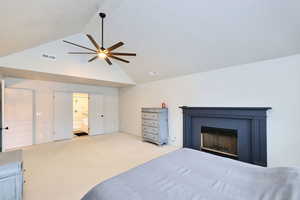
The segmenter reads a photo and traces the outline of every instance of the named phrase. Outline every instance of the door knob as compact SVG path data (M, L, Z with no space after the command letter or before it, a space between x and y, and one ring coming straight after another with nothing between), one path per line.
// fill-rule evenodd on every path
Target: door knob
M8 130L10 128L6 127L4 128L0 128L0 130Z

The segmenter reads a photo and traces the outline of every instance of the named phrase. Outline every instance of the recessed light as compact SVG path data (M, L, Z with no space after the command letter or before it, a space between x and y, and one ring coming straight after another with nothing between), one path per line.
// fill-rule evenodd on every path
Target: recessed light
M152 76L157 76L159 74L156 72L149 72L149 75Z

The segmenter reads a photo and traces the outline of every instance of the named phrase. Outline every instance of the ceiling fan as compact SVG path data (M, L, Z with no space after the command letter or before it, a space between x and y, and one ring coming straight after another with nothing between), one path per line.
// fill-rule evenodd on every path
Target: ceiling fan
M130 53L112 52L116 49L124 45L124 43L123 42L119 42L108 48L104 48L104 33L103 35L104 29L104 19L107 15L104 13L99 13L99 15L102 21L102 30L101 28L102 33L101 44L101 48L98 44L93 37L89 34L86 35L93 45L95 46L96 50L77 44L64 40L63 41L63 42L82 48L86 50L89 50L89 52L69 52L69 54L73 54L78 55L86 54L88 55L90 54L95 56L89 60L88 61L88 62L92 62L98 58L103 58L109 65L113 65L109 58L115 59L120 61L122 62L129 63L129 61L122 58L116 56L136 56L136 54L134 53Z

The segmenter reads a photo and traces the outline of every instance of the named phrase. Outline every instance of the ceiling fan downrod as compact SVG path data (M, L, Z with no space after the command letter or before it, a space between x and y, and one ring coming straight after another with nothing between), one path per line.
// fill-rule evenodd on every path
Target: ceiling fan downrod
M101 19L102 23L101 36L101 41L102 45L101 43L101 49L104 50L104 19L106 16L106 14L104 13L99 13L99 15Z

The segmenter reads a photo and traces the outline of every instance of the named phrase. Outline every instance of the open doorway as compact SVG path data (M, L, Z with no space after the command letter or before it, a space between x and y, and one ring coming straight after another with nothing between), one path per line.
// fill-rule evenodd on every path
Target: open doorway
M89 134L89 95L86 93L73 93L73 134L76 136L84 136Z

